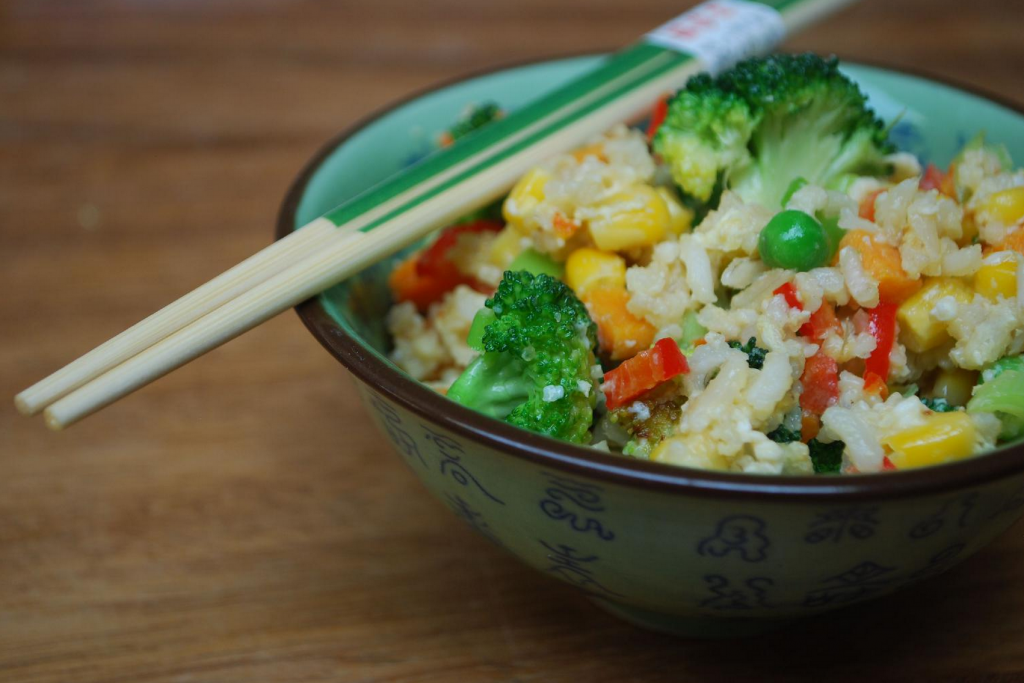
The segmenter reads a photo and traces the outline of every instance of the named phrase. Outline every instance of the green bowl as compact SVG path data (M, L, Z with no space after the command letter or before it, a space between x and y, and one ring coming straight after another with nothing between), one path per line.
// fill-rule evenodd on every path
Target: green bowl
M627 620L670 633L709 635L742 634L880 596L941 573L988 544L1024 512L1024 446L1014 446L972 461L903 473L839 477L777 477L704 472L613 456L528 433L454 404L411 379L385 358L388 345L383 319L390 302L385 282L391 262L380 265L298 307L298 314L320 343L353 373L368 413L425 486L476 531L539 571L576 587L602 606ZM595 65L601 56L585 56L535 63L479 75L427 91L370 116L329 142L302 172L286 196L279 219L279 238L429 152L438 133L455 119L466 104L492 99L511 110ZM980 129L1024 160L1024 115L984 98L922 78L866 66L848 65L845 70L864 87L877 111L888 121L903 113L892 133L899 146L927 160L946 165L962 143Z

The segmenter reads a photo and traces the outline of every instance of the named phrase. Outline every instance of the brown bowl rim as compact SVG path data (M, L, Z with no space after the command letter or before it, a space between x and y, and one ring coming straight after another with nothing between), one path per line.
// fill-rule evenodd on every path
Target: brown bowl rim
M500 452L546 468L634 488L675 492L688 495L762 500L768 502L880 500L938 494L981 485L1024 471L1024 443L987 456L919 470L865 475L829 476L782 476L721 473L626 458L534 434L480 414L448 400L427 387L389 367L336 324L316 296L295 307L296 313L318 342L360 380L377 389L403 407L433 423ZM563 54L502 64L444 80L394 101L357 120L324 144L302 169L287 191L278 215L275 236L278 240L295 230L294 215L306 185L321 163L347 140L384 115L416 99L461 82L503 71L553 61L606 54L602 52ZM859 60L847 62L918 77L973 94L1024 116L1024 107L977 87L922 71Z

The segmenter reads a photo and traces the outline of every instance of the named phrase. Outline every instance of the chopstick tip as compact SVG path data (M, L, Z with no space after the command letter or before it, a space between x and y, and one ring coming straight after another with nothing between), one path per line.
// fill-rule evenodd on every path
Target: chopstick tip
M53 431L62 431L65 425L49 410L45 410L44 413L44 422L49 429Z
M17 410L22 414L28 416L33 414L33 411L27 400L24 398L23 394L19 394L14 399L14 403Z

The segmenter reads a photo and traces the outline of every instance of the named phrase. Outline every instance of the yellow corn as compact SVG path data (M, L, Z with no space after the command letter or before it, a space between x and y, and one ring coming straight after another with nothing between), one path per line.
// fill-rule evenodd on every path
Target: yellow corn
M897 310L897 317L900 327L900 340L910 351L923 352L936 347L948 340L947 323L932 317L931 312L938 301L948 296L952 296L960 303L969 303L974 296L970 287L961 281L953 278L934 278L927 281L921 289L902 303Z
M547 183L551 178L551 174L541 168L535 168L528 172L518 180L503 204L503 215L507 223L520 229L524 228L524 218L532 212L545 198L544 190Z
M985 202L983 208L986 213L999 221L1005 226L1011 226L1016 224L1024 218L1024 187L1012 187L992 194Z
M603 251L617 251L652 245L664 239L670 227L671 217L666 201L651 186L638 185L610 197L599 205L599 214L588 221L590 232L596 246Z
M971 455L974 449L975 433L974 423L966 413L965 412L936 413L927 418L926 424L905 430L891 436L884 440L885 445L893 450L889 457L897 469L904 469L928 466L962 459Z
M670 216L668 228L669 232L677 236L689 230L692 224L694 213L691 209L681 204L673 191L665 187L657 187L655 192L664 200Z
M587 247L573 250L565 263L565 276L567 284L578 296L583 297L588 290L599 284L606 287L625 288L625 281L626 263L623 258L613 253L603 252L597 249Z
M993 300L997 299L1000 295L1005 298L1015 297L1017 293L1016 260L1010 259L999 263L991 264L983 264L974 277L973 284L975 291Z
M651 461L711 470L729 470L729 460L721 454L719 445L707 434L697 433L693 434L671 437L663 440L655 447L650 456Z
M971 397L973 389L977 382L977 372L957 368L940 370L936 377L931 393L933 397L946 399L952 406L964 406Z
M498 234L491 246L489 257L491 263L503 270L509 266L523 249L524 235L510 226L505 226Z

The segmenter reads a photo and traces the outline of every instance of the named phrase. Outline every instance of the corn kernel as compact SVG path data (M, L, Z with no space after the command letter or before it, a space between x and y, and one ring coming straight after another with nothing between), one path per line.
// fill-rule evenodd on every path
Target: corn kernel
M1024 218L1024 187L1012 187L992 194L985 202L984 209L990 216L996 219L1005 226L1011 226L1016 224Z
M971 288L959 280L952 278L934 278L927 281L920 290L902 303L897 310L897 317L900 327L900 340L909 350L920 353L939 346L948 340L947 323L932 317L931 311L940 299L951 296L959 303L969 303L973 297Z
M506 270L524 248L523 242L524 236L511 226L507 226L498 233L492 244L489 255L489 261L494 265L502 270Z
M728 470L730 464L729 459L722 455L719 445L707 434L698 433L682 436L675 436L662 440L655 448L651 454L649 460L654 461L710 470Z
M623 258L613 253L603 252L597 249L587 247L573 250L566 261L565 272L566 281L569 286L580 298L590 289L597 285L620 288L625 288L625 281L626 263Z
M936 376L931 392L931 396L944 399L953 406L963 406L971 399L973 389L977 382L978 372L957 368L940 370Z
M674 192L666 187L657 187L656 192L664 201L668 209L670 218L668 228L669 232L677 236L687 231L691 228L694 215L693 210L681 204Z
M975 291L989 298L994 300L1001 296L1005 298L1015 297L1017 293L1017 280L1016 273L1017 265L1015 259L1009 259L1002 262L993 264L983 264L974 277L973 284Z
M617 251L652 245L664 239L668 231L671 218L666 202L651 186L639 185L608 198L599 205L599 214L588 221L591 236L599 249L606 251Z
M524 220L545 198L545 186L552 176L545 169L535 168L526 173L514 186L503 205L503 215L506 222L520 229L524 228Z
M958 411L946 413L937 413L928 417L925 424L899 432L884 440L885 445L892 449L892 453L888 456L897 469L904 469L928 466L959 460L970 456L974 450L975 432L974 423L966 413Z

